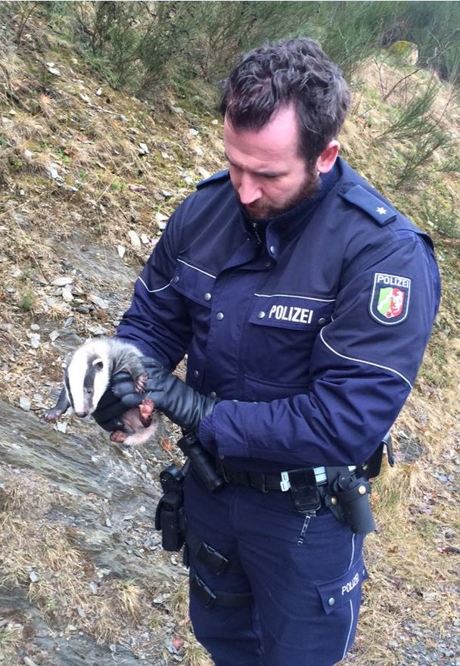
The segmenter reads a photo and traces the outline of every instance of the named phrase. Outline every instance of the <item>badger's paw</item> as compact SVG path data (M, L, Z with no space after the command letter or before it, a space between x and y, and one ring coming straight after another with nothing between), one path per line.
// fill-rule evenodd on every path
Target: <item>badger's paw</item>
M153 416L154 408L154 404L152 399L145 398L139 406L139 416L142 424L146 429L151 425Z
M145 390L146 383L148 379L148 377L147 373L143 373L137 377L134 381L134 386L135 390L139 393L143 393Z
M126 433L120 430L116 431L113 431L110 435L110 439L112 442L119 443L125 443L127 438L128 437Z
M64 411L60 409L55 407L44 412L43 416L44 420L45 420L49 422L56 421L64 412Z

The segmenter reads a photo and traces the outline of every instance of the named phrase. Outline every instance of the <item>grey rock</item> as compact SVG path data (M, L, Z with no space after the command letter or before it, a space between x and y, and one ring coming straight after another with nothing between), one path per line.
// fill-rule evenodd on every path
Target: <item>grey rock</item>
M19 400L19 404L22 410L27 411L31 410L31 401L28 397L24 396L21 396Z

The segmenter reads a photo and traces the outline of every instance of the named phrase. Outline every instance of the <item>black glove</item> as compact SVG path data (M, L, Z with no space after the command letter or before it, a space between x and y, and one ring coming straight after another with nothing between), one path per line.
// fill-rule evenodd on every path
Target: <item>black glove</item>
M117 410L116 406L107 397L106 404L107 415L112 419L119 418L120 413L140 404L145 397L153 400L155 409L161 411L172 421L188 432L197 430L202 419L211 414L218 400L203 395L191 388L153 359L144 357L143 362L148 378L145 385L144 393L136 392L132 378L126 373L119 373L113 376L111 384L111 390L114 396L119 399L121 410ZM102 427L106 427L110 419L99 413L99 407L101 400L96 411L93 415Z
M109 432L117 430L123 430L123 426L122 415L127 411L127 407L122 402L112 391L110 387L103 395L98 404L96 410L91 414L101 428ZM126 372L124 374L129 377Z

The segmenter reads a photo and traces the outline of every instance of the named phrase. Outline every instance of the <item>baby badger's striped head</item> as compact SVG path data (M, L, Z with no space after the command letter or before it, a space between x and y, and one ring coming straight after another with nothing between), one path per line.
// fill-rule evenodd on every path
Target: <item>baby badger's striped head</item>
M69 401L77 417L84 417L91 414L95 411L99 401L109 386L111 374L112 364L108 345L96 340L90 340L71 354L66 363L65 374L65 385Z

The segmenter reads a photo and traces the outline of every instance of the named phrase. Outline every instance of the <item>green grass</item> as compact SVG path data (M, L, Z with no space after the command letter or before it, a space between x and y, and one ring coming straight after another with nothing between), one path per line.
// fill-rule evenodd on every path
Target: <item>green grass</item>
M22 311L27 312L33 311L36 304L36 295L31 289L27 289L21 293L19 299L18 306Z

